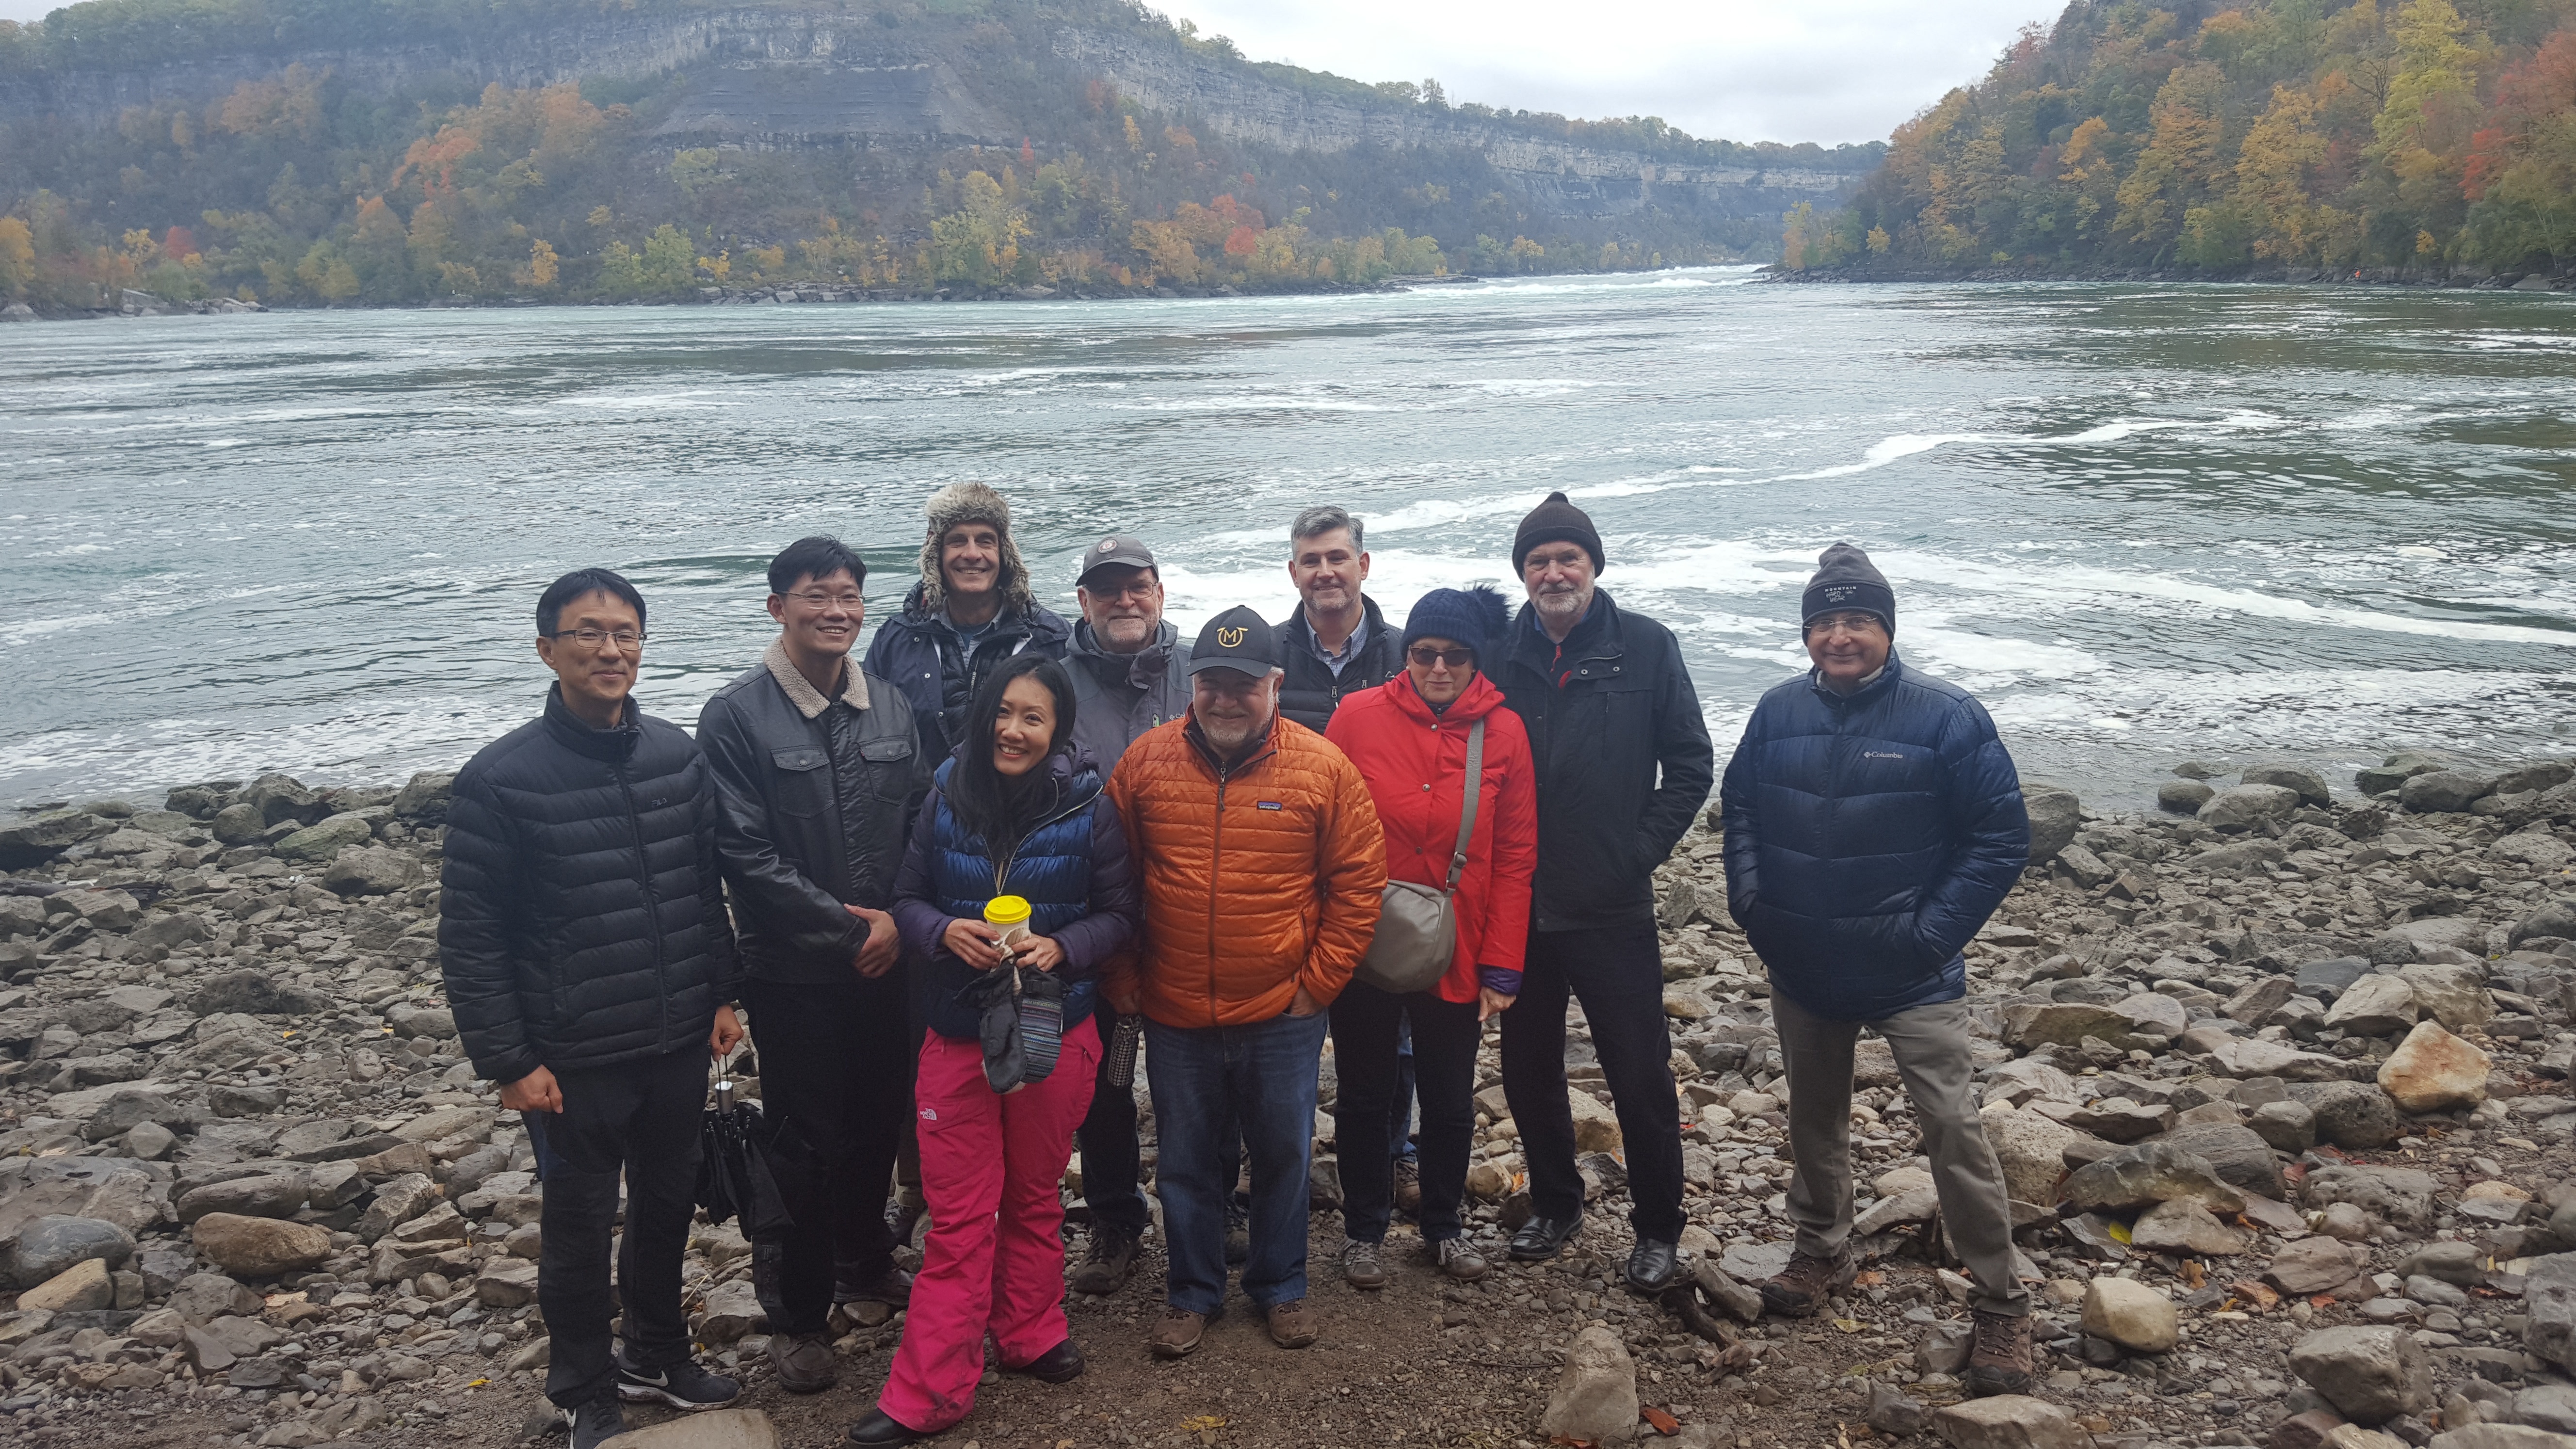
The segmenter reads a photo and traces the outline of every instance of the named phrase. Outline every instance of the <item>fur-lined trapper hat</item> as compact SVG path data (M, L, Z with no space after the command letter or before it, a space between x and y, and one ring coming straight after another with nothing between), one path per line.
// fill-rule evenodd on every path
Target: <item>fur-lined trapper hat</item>
M1000 588L1006 609L1025 617L1036 607L1028 577L1010 530L1010 507L998 492L977 481L947 485L931 495L926 505L927 533L920 557L921 584L919 592L923 613L934 616L944 613L946 590L940 567L940 541L948 531L964 523L990 523L1001 536Z

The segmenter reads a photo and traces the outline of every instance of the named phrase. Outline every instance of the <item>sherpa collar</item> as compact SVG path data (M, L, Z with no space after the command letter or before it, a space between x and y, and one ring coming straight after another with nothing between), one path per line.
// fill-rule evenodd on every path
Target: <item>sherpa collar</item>
M812 720L826 711L830 703L793 664L781 640L775 640L763 656L763 663L789 700L807 720ZM871 708L864 673L854 661L845 664L845 688L840 700L856 710L864 711Z

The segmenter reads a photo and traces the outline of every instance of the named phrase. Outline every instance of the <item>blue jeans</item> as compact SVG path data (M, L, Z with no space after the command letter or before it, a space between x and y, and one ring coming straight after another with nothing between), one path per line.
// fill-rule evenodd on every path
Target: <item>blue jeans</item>
M1285 1015L1247 1026L1176 1028L1148 1020L1146 1031L1150 1087L1159 1133L1157 1190L1163 1205L1168 1260L1167 1302L1175 1308L1213 1317L1223 1301L1226 1284L1226 1199L1233 1182L1224 1175L1229 1117L1240 1120L1242 1144L1251 1164L1250 1253L1241 1276L1242 1292L1260 1309L1305 1297L1309 1180L1320 1056L1329 1016L1319 1012L1304 1018Z

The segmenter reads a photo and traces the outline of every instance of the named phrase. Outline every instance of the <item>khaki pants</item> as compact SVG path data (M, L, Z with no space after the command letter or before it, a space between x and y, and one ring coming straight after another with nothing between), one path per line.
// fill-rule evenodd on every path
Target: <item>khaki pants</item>
M1790 1091L1788 1118L1795 1173L1787 1195L1789 1216L1797 1226L1796 1251L1813 1257L1836 1258L1846 1246L1854 1216L1848 1146L1854 1051L1859 1029L1867 1024L1889 1043L1915 1116L1921 1125L1944 1226L1977 1290L1974 1309L2017 1317L2029 1312L2029 1297L2014 1271L2010 1205L2001 1168L1983 1133L1973 1087L1968 1011L1960 1001L1923 1006L1865 1023L1819 1018L1776 990L1771 1001Z

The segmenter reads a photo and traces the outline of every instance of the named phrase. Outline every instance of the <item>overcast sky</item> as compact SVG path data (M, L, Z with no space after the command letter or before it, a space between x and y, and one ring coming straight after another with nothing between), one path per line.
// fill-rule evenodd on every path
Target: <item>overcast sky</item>
M1453 102L1473 101L1587 117L1657 115L1702 138L1834 142L1874 140L1952 87L1978 78L2024 22L2054 20L2060 0L1762 0L1409 0L1157 0L1171 14L1233 38L1251 59L1284 61L1369 81L1438 79ZM0 18L38 19L60 0L0 0Z

